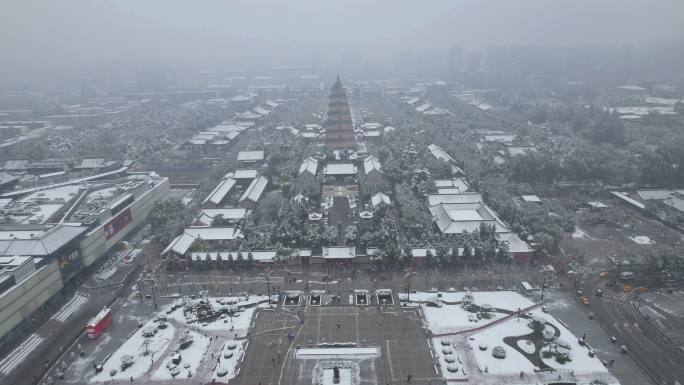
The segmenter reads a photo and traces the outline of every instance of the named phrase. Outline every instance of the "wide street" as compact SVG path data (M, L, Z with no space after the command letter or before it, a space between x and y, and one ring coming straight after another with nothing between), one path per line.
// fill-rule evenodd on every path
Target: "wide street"
M590 301L588 308L608 334L617 338L615 344L619 346L625 345L637 365L657 384L679 384L684 383L684 368L681 364L684 360L684 352L678 348L669 340L638 311L639 301L635 298L636 294L625 296L621 293L621 286L617 284L617 289L609 287L601 298L594 295L595 288L601 284L601 278L597 275L584 282L583 287Z

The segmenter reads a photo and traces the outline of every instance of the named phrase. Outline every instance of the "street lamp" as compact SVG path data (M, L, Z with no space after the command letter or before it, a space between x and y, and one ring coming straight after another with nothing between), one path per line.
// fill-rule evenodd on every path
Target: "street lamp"
M273 271L268 271L266 274L267 285L268 295L268 301L270 307L271 301L270 282L272 272Z
M412 271L410 267L409 267L405 269L406 273L404 277L406 281L407 299L407 303L410 302L410 293L411 279L413 275L417 275L417 273Z

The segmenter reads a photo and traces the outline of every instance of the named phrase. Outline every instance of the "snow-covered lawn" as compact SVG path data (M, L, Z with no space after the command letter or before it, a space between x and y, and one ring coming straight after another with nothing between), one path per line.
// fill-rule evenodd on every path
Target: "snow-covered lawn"
M239 337L246 336L248 330L254 313L257 308L264 308L269 306L267 302L259 303L268 300L268 296L241 296L239 297L211 297L207 299L215 308L228 307L239 307L248 306L254 304L259 304L248 308L242 308L238 315L232 317L225 315L211 322L202 322L192 321L192 314L184 315L182 306L178 308L165 316L169 319L173 319L182 323L189 323L193 329L200 331L230 331L234 333ZM278 296L272 296L275 300ZM170 309L171 305L165 308ZM194 302L200 300L190 300Z
M513 318L474 334L469 339L469 344L478 364L480 370L492 374L516 374L521 371L532 372L536 366L523 355L502 341L506 337L512 337L530 334L532 330L527 326L529 321L525 319ZM544 363L553 369L566 369L578 374L600 373L604 374L608 372L599 359L595 357L590 357L588 353L589 348L579 344L578 339L561 323L549 314L542 312L539 308L531 311L532 316L542 319L556 327L560 332L558 339L566 342L570 348L571 360L560 364L554 357L544 358L543 351L548 348L537 351L535 346L524 341L518 341L517 346L526 353L539 355ZM506 352L506 357L502 359L493 357L492 348L497 345L503 347Z
M171 373L173 355L178 352L181 356L181 360L178 366L179 373L175 378L189 378L195 376L198 368L204 359L210 343L210 338L190 330L189 335L193 337L193 342L185 349L179 349L178 344L178 340L173 341L174 354L170 354L164 361L162 365L158 367L153 374L152 379L157 380L169 380L175 377ZM180 333L179 337L184 334Z
M574 336L566 327L552 316L543 312L538 309L536 309L531 312L535 316L544 318L561 331L559 338L567 342L571 348L571 361L567 362L563 364L559 363L553 358L543 358L544 363L553 368L574 370L577 373L588 373L590 372L609 373L598 357L590 357L588 354L589 347L580 345L578 341L578 337Z
M92 378L90 382L103 382L113 380L130 380L131 377L136 379L142 376L148 372L152 366L152 362L157 360L164 355L172 341L174 336L175 328L169 323L165 329L158 329L156 334L149 338L149 343L145 346L146 339L143 335L143 331L147 329L156 327L156 322L150 320L143 327L136 330L132 336L118 349L112 355L103 366L103 371ZM132 356L135 362L129 367L122 371L121 366L122 357L128 355ZM116 371L113 376L109 375L111 371Z
M458 305L451 305L445 304L441 307L437 307L420 304L428 327L435 334L454 332L471 329L483 326L507 316L494 310L488 313L489 318L478 318L476 313L470 312ZM534 305L532 301L516 292L508 291L494 291L490 292L471 292L474 304L480 306L488 304L497 309L502 309L515 312L519 309L524 309ZM461 302L465 292L446 292L438 299L444 302ZM415 293L410 296L411 301L424 301L433 300L437 297L436 293Z
M527 325L528 322L524 319L520 319L519 322L516 318L502 322L501 324L495 325L473 335L469 339L468 343L481 371L493 374L517 374L523 371L528 372L532 372L535 367L527 358L503 342L503 337L514 336L519 336L531 333L532 331ZM507 356L503 359L499 359L492 356L492 348L498 345L504 347Z
M227 341L224 345L220 356L220 360L217 364L211 377L220 381L225 382L233 378L237 375L236 369L239 364L245 349L246 341ZM218 374L224 374L221 376Z

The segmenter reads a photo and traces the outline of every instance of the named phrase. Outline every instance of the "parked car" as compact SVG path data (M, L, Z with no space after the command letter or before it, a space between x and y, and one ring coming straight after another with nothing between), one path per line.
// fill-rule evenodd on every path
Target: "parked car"
M589 301L587 297L581 296L583 297L580 297L579 301L584 305L588 305L589 303Z
M603 271L598 275L602 278L607 278L609 277L609 273L607 271Z

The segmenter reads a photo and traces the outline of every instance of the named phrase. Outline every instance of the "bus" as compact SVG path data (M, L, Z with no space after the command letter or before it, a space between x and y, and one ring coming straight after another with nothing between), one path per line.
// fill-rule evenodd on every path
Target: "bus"
M523 281L521 284L521 290L524 295L528 296L532 294L533 288L527 281Z
M99 337L104 331L112 322L112 313L110 308L105 308L96 315L96 316L91 319L86 326L86 331L88 339L95 339Z

